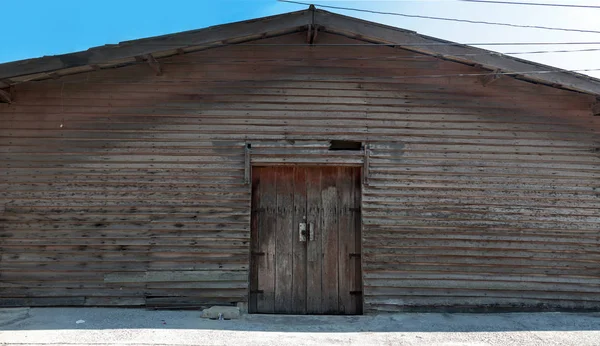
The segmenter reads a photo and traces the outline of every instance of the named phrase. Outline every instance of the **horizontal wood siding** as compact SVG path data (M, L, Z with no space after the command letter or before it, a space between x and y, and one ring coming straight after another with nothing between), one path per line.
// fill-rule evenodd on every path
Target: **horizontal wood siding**
M14 104L0 104L0 305L144 305L158 307L184 307L247 302L248 296L250 217L250 189L246 182L246 143L251 143L250 160L255 165L302 164L364 165L363 152L328 151L330 139L368 142L369 159L362 199L364 303L366 311L453 307L568 308L600 308L600 117L591 116L592 97L504 77L484 88L477 77L420 77L430 75L486 72L480 69L386 47L281 47L260 45L226 47L161 59L163 74L159 76L145 63L16 86ZM260 41L268 43L304 43L306 32ZM317 43L360 43L337 36L319 33Z

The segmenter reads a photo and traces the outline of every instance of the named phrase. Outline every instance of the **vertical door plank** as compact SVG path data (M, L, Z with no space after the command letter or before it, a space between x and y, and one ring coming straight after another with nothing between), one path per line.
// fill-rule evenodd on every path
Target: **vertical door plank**
M336 167L327 167L322 169L321 186L321 205L322 213L321 224L318 231L320 238L322 253L322 300L321 313L330 314L335 314L340 313L339 308L338 275L338 260L339 256L338 241L338 204L339 202L337 180L338 181L338 172L344 168Z
M359 254L361 257L354 258L352 262L354 274L352 278L352 286L354 291L363 291L362 274L362 205L362 197L361 188L362 184L361 169L354 166L353 171L352 197L354 201L354 211L352 214L353 220L354 248L353 252ZM363 300L364 294L357 295L352 295L352 304L355 309L355 314L363 314Z
M275 236L277 221L277 212L276 207L277 203L276 174L275 170L266 167L261 173L260 182L258 190L260 197L260 202L259 207L262 211L258 223L258 240L260 252L264 252L264 255L257 257L258 269L258 290L264 291L256 295L257 312L262 313L274 313L275 283L275 257L276 249Z
M311 232L314 232L314 240L307 239L307 285L307 314L318 314L322 312L322 305L321 295L322 289L321 272L322 268L321 227L321 214L322 210L321 205L321 169L317 168L307 168L307 175L306 179L307 185L307 223L313 225Z
M292 313L293 262L292 261L294 229L293 220L294 212L293 208L294 198L294 167L281 167L275 169L276 173L277 205L277 224L275 236L276 245L275 264L275 313Z
M252 190L251 213L251 245L250 250L251 254L250 261L250 284L249 288L250 290L248 306L249 312L252 313L257 312L257 307L256 302L257 294L255 293L258 289L258 261L261 260L252 254L258 253L260 250L258 238L259 220L262 216L260 210L260 195L259 191L260 187L260 177L262 172L262 168L254 168L252 174Z
M293 250L292 293L292 305L293 309L292 313L297 314L306 314L307 294L306 253L307 249L306 242L301 242L299 238L299 224L307 222L306 214L307 192L307 180L306 175L307 169L304 167L296 167L294 177L294 202L293 225L294 229L293 242Z
M354 263L360 259L350 256L355 253L355 225L354 214L352 210L355 205L353 188L354 190L354 167L339 169L336 184L338 188L339 196L339 208L338 212L339 224L339 273L338 277L339 283L339 311L343 314L356 314L356 308L351 296L350 292L354 290Z

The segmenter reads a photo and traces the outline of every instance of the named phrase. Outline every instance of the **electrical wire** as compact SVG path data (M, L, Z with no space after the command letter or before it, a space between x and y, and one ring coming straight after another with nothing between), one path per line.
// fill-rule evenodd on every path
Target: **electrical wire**
M500 72L502 71L479 73L461 73L439 74L426 74L404 75L380 77L361 76L351 77L347 77L337 78L339 77L328 78L328 76L323 76L313 79L309 78L303 79L284 78L278 79L270 79L261 74L261 80L251 79L245 79L241 78L237 80L242 82L273 81L308 82L318 82L322 81L326 82L355 81L365 81L363 82L374 81L407 79L464 77L509 76L520 77L528 75L536 75L564 73L599 72L600 68L594 68L592 69L574 69L570 70L566 69L528 71ZM220 82L227 83L229 80L197 78L179 78L178 76L177 81L192 81L201 80L205 82ZM583 75L575 75L575 77L590 79L595 79L593 76ZM66 81L63 83L79 83L82 81ZM119 82L125 82L128 80L119 80ZM301 75L305 77L310 74L305 74ZM156 81L150 83L156 83Z
M337 6L314 4L289 0L277 0L280 2L290 3L302 5L312 5L324 8L327 8L368 13L390 15L412 18L416 18L425 19L447 21L464 23L475 24L480 24L523 28L548 30L573 32L590 33L600 33L600 31L594 30L575 29L567 28L562 28L542 26L532 25L525 25L506 23L483 21L479 21L463 19L430 16L406 14L402 13L377 11L371 10Z
M393 76L389 78L395 79L416 78L433 78L456 77L465 77L488 76L501 76L499 75L514 76L529 75L544 74L578 72L591 72L600 71L600 67L596 69L581 69L567 70L563 69L551 70L527 71L517 72L503 72L481 73L472 73L450 74L427 75L405 76Z
M311 58L310 61L331 60L375 60L394 59L398 58L403 59L429 59L441 57L444 58L462 57L485 56L519 55L532 54L545 54L568 53L597 52L600 51L600 48L588 48L590 49L556 50L544 50L521 52L509 52L505 53L495 52L482 53L460 54L448 54L437 56L430 54L424 53L417 55L387 55L376 57L341 57L319 58ZM234 59L234 61L303 61L307 58L264 58L250 59L246 58L242 59Z
M364 47L375 47L379 46L398 47L418 47L441 46L455 46L459 47L470 46L533 46L556 45L600 45L600 41L576 42L571 41L567 42L492 42L470 43L445 42L431 43L403 43L399 42L393 43L372 43L370 42L353 44L349 43L333 44L327 44L319 43L315 44L305 43L292 44L280 43L212 43L196 44L192 42L164 43L151 43L137 42L130 45L139 46L162 46L167 47L171 46L180 48L195 47L203 47L210 48L236 46L264 47L315 47L319 46L342 47L346 46L351 47L359 46ZM129 45L125 42L113 45L119 47L125 47Z
M600 9L600 6L592 5L584 5L562 4L541 3L519 2L502 1L488 0L457 0L455 1L464 2L478 3L487 4L485 3L492 4L504 4L513 5L536 6L559 7L568 8L581 8L596 9Z
M386 55L375 57L338 57L316 58L311 58L310 61L366 61L370 60L389 61L394 61L390 59L428 59L445 58L450 59L456 57L496 56L509 55L549 54L583 52L591 52L600 51L600 48L594 48L592 49L569 50L532 51L499 53L499 52L478 53L466 54L451 54L439 56L424 53L417 55ZM217 57L210 57L214 59L219 59L218 63L231 61L236 63L251 62L275 62L298 61L305 61L307 58L261 58L230 58L223 56ZM168 64L181 64L185 65L206 64L206 62L162 62ZM147 62L140 62L144 64Z

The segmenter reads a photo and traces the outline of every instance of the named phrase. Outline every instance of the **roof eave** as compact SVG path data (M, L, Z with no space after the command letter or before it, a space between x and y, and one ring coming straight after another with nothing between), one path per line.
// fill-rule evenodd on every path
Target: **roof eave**
M0 64L0 88L19 82L36 79L52 72L67 69L76 69L88 66L94 67L100 65L126 63L138 56L143 56L148 54L165 55L160 52L170 52L179 50L188 51L192 48L199 49L226 44L236 43L293 32L304 28L313 21L313 10L300 11L210 27L202 29L124 42L118 44L95 47L79 52L17 61Z
M285 34L306 29L309 24L319 25L324 31L374 43L382 43L456 62L479 66L488 70L510 73L512 77L574 91L600 96L600 80L584 75L474 47L422 35L415 32L321 10L315 10L312 5L309 9L245 21L220 25L197 30L122 42L118 44L96 47L80 52L18 61L0 64L0 88L26 81L60 77L64 75L91 71L101 68L121 66L136 62L141 57L151 55L156 58L249 41Z

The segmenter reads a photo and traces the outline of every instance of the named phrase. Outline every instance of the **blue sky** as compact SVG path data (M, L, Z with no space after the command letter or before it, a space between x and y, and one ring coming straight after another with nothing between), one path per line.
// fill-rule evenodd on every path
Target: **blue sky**
M174 0L168 1L106 0L100 1L86 0L3 0L2 12L6 14L2 19L4 31L0 53L0 63L17 60L84 50L90 47L187 30L303 9L307 6L277 2L273 0ZM524 24L583 29L600 31L600 9L579 9L470 3L444 0L342 1L321 0L314 3L413 14ZM511 28L472 24L456 23L336 10L328 10L416 31L423 34L463 43L484 42L558 42L589 41L600 42L600 33L580 33ZM522 55L518 57L568 69L600 69L600 51L595 52ZM561 46L519 46L493 47L500 52L596 48L600 46L565 45ZM524 0L530 2L600 5L599 0ZM600 79L600 72L586 72Z

